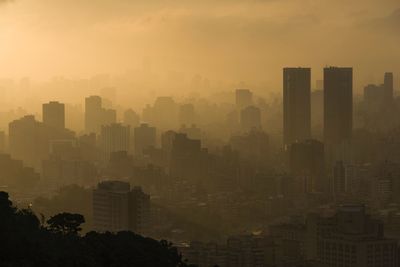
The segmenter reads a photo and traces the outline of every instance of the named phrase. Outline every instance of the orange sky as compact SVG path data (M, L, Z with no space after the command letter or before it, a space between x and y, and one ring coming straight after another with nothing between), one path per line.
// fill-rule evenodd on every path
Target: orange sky
M33 78L46 79L54 75L64 75L72 77L83 77L100 73L122 73L130 69L140 68L144 65L156 72L177 71L205 76L212 80L264 82L273 88L281 88L281 68L285 66L308 66L314 69L314 79L320 78L322 67L326 65L355 66L355 83L380 82L383 71L392 71L400 74L400 2L396 0L311 0L305 1L293 0L90 0L0 0L0 59L1 77L16 77L29 76Z

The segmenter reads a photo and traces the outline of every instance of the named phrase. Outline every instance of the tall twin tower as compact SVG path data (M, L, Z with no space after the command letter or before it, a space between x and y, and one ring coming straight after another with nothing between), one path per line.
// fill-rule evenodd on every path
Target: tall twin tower
M353 72L352 68L329 67L324 69L324 143L327 145L339 145L345 142L350 141L352 133L353 117ZM286 147L293 143L303 141L311 138L311 68L285 68L283 71L283 96L284 118L283 128L284 132L284 146Z

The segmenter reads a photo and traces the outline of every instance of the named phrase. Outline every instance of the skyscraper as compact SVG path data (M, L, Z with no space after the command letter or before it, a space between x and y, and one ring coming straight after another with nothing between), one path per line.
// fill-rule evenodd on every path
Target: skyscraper
M179 106L179 113L178 115L180 124L185 124L187 125L194 124L196 120L196 117L194 108L193 104L184 104Z
M283 124L284 144L286 146L297 141L302 141L310 138L311 134L311 104L310 100L311 82L311 68L284 68L283 73L283 96L284 120Z
M63 129L65 128L65 104L54 101L49 102L45 104L44 103L42 107L43 123L48 126L56 128Z
M147 124L142 123L144 124L139 125L141 126L134 129L134 137L135 153L139 155L143 155L143 150L150 147L155 147L156 143L156 129L155 127L151 127Z
M23 160L26 165L30 167L34 167L38 169L41 167L42 160L48 158L49 152L50 142L54 140L70 140L75 138L75 134L65 128L61 129L48 126L43 123L36 121L34 115L29 115L9 123L9 148L11 156L17 159Z
M130 126L124 126L120 124L111 124L109 125L103 125L101 129L100 142L102 150L104 154L104 160L109 160L111 152L125 151L129 151L130 131Z
M347 68L329 67L324 69L324 140L326 145L341 145L351 140L353 123L353 98L352 94L353 86L353 72L352 68Z
M88 133L99 133L102 125L107 125L116 123L116 110L112 109L107 109L103 108L103 102L101 97L97 96L90 96L85 99L85 131Z
M253 104L253 95L251 91L247 89L237 89L236 92L236 106L240 109L244 108Z
M122 181L105 181L98 184L97 188L93 190L93 214L94 228L98 231L110 231L112 232L125 231L129 230L138 233L143 233L149 225L150 196L144 193L140 187L135 187L131 190L130 184Z
M128 125L132 128L139 126L140 122L140 117L134 110L130 109L129 109L124 112L124 116L123 118L124 124Z
M261 112L259 108L252 106L248 106L240 111L240 124L243 131L247 132L254 128L258 129L259 131L261 128Z
M93 132L95 133L99 132L101 124L102 102L102 101L101 97L97 96L90 96L85 99L85 131L89 133L89 132Z
M384 76L384 86L385 92L386 98L385 96L386 103L390 103L393 99L394 90L393 73L389 72L386 72Z
M290 151L289 156L290 173L295 177L301 177L305 178L305 185L308 192L322 192L327 189L328 184L325 178L324 167L324 144L316 140L309 139L304 141L291 144L289 151Z

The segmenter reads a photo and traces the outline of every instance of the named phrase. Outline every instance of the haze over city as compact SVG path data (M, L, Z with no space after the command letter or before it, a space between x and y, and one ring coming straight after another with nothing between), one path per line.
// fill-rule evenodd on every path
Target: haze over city
M389 68L398 73L400 57L397 45L400 40L398 29L400 18L400 10L397 0L313 1L275 0L213 1L176 0L168 1L154 0L150 1L102 0L97 1L39 0L2 0L0 10L0 49L2 77L29 77L42 80L57 76L86 78L97 74L110 73L116 75L142 68L164 75L171 70L180 73L188 80L196 73L213 81L260 83L267 89L279 91L280 85L280 69L285 66L308 66L320 69L327 65L353 66L356 70L356 87L359 92L363 83L377 82L380 73ZM313 74L316 78L322 78L322 73L319 69Z
M135 0L0 0L0 266L103 267L369 267L400 267L400 4L398 0L240 0Z

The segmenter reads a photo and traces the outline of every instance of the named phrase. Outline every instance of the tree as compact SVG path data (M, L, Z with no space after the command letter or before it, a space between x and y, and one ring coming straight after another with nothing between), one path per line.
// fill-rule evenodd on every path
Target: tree
M65 235L78 235L78 233L82 230L81 226L85 221L84 217L83 216L79 214L75 214L67 213L64 212L51 217L47 222L49 231L60 234Z

